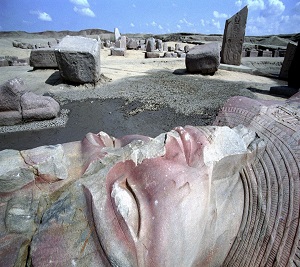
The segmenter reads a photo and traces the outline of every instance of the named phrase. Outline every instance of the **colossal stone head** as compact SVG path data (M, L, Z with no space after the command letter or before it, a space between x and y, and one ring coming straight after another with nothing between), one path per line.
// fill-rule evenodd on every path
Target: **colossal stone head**
M229 100L220 113L214 126L202 127L178 127L155 138L133 135L117 139L102 132L98 134L87 134L82 141L24 151L1 151L2 159L10 157L2 169L1 214L3 235L0 253L1 265L13 266L17 263L24 263L34 266L264 266L298 264L300 188L299 177L299 99L295 97L283 103L269 103L237 97ZM8 255L2 251L14 251Z

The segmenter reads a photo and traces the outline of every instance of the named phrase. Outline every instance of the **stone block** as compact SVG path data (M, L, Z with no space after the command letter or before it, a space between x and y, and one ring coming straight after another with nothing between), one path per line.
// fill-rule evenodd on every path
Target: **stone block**
M100 60L101 42L97 40L89 38L77 36L67 36L62 39L55 51L55 54L59 70L61 75L65 80L76 83L93 83L97 82L100 78Z
M47 48L43 49L34 49L31 51L30 58L30 66L32 66L34 68L56 68L58 67L55 55L54 48L53 49Z
M158 52L146 52L145 54L145 58L159 58L160 57L160 53Z
M111 56L125 56L125 49L123 48L111 48Z
M219 44L215 42L216 43L209 43L207 44L194 46L186 55L186 60L185 60L187 71L191 73L197 73L208 74L212 75L218 70L220 63L220 51Z
M282 79L288 80L288 75L289 69L293 60L297 47L295 44L289 43L287 46L286 54L283 61L279 76Z
M10 66L9 65L9 63L7 59L0 59L0 67Z
M21 108L20 101L21 96L24 92L24 82L20 79L16 78L8 81L2 85L0 87L0 112L5 111L16 111L21 112Z
M190 52L188 51L190 50L189 45L185 45L184 48L184 52L186 53Z
M165 42L163 44L163 51L168 51L168 44L169 43Z
M224 32L223 39L221 54L221 62L225 64L236 65L241 65L241 59L242 49L245 35L246 21L247 21L248 9L246 5L245 7L234 15L230 19L226 20Z
M256 50L249 50L251 51L247 51L248 58L249 57L258 57L258 51Z
M116 28L115 27L114 32L115 41L119 40L121 37L121 35L118 28Z
M134 50L136 50L137 49L139 45L137 40L130 38L127 43L127 49Z
M163 44L162 40L158 39L156 41L156 49L161 52L163 51Z
M156 47L155 39L152 37L148 39L147 38L146 48L146 52L151 52L155 51Z

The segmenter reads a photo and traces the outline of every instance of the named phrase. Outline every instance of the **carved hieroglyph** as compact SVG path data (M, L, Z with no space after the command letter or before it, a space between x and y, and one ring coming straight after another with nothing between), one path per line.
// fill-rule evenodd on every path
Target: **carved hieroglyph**
M244 40L246 24L248 12L247 6L246 6L233 16L230 19L226 20L224 32L223 39L221 54L221 63L235 65L241 65L241 57L243 44Z

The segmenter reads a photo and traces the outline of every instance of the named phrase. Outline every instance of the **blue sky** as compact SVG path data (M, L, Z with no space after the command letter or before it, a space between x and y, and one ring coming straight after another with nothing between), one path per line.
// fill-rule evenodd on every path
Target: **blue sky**
M155 33L191 32L209 34L222 34L226 20L247 4L249 9L246 35L258 35L288 33L300 33L300 0L179 0L142 0L50 0L0 0L0 31L13 31L20 30L30 32L36 32L48 30L79 30L91 28L98 28L113 31L117 26L121 33Z

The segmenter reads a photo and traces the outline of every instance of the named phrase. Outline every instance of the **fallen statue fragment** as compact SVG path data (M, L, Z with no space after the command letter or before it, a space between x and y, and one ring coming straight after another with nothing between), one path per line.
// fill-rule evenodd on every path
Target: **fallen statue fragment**
M243 97L231 97L220 112L214 126L202 127L178 127L155 138L133 135L116 139L103 132L96 134L88 133L82 141L53 146L46 146L24 151L6 150L0 152L0 230L0 266L183 266L299 266L299 240L300 236L299 219L300 195L300 148L300 93L283 103L253 100Z
M25 90L24 82L20 79L17 78L10 80L0 86L0 126L7 125L13 125L28 121L44 120L51 119L57 117L60 110L59 104L52 98L48 96L41 96Z

